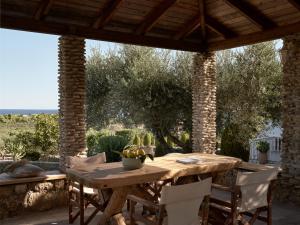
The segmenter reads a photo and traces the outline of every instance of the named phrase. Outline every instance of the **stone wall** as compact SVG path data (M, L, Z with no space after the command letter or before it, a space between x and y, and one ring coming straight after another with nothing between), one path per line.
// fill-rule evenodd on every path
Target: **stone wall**
M46 181L16 184L0 186L0 219L16 216L25 211L26 210L31 210L42 211L50 209L56 207L63 206L67 205L68 201L68 195L66 189L66 182L63 178L59 180L52 180Z
M284 38L284 45L282 49L283 77L282 99L283 103L283 130L282 161L282 173L280 179L280 190L282 190L281 198L299 203L300 203L300 32L299 34L291 35Z
M85 107L85 89L86 85L85 78L85 42L84 38L72 36L61 36L59 39L59 77L58 81L59 85L59 114L60 136L59 150L60 154L60 167L62 171L65 171L65 156L85 155L86 147L85 134L86 130Z
M193 151L198 151L210 153L214 152L216 148L216 66L215 55L212 51L207 53L199 53L195 54L194 59L194 71L192 79L193 116L192 120L193 124L192 136L193 146Z

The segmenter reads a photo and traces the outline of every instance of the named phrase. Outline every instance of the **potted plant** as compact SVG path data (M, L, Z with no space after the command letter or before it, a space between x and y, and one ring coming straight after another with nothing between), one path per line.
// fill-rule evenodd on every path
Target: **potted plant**
M266 164L268 160L267 156L267 152L269 151L270 146L268 142L264 141L261 141L257 143L257 149L259 152L259 157L258 157L260 165L261 164Z
M129 170L139 169L139 168L143 167L145 160L148 156L151 160L155 160L154 159L153 155L149 154L146 154L145 152L140 146L136 145L128 145L130 146L125 146L125 147L122 152L115 152L121 155L124 169Z

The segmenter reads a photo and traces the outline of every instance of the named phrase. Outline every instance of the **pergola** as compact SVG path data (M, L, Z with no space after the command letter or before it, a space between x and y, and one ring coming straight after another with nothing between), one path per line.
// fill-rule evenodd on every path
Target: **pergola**
M286 191L286 197L300 203L300 32L300 0L294 0L124 0L1 0L1 28L11 29L59 35L59 87L60 142L61 170L65 169L65 156L70 155L80 155L86 151L85 134L85 38L106 41L197 52L194 57L194 69L192 86L193 96L193 151L214 152L216 139L216 92L215 51L266 41L279 38L284 38L284 46L282 51L283 67L283 139L282 166L283 170L280 184Z

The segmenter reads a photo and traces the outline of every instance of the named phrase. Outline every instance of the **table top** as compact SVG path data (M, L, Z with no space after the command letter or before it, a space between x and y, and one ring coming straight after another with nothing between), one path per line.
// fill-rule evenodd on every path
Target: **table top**
M215 172L227 171L237 167L241 162L241 160L236 158L218 155L197 153L181 154L174 153L161 157L156 157L154 161L146 160L145 164L142 168L134 170L124 170L121 162L100 164L96 165L87 165L70 169L67 169L67 174L70 179L80 182L87 186L95 188L111 188L137 184L168 179L178 177L193 175L197 175ZM183 164L175 161L184 158L195 158L199 159L199 162L192 164Z

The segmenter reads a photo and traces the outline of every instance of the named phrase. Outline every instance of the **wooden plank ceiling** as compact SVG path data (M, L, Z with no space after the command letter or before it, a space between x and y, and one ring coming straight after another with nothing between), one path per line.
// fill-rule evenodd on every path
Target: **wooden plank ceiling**
M164 48L193 51L220 50L280 38L286 35L300 32L300 0L1 0L1 17L0 26L4 28L60 35L77 35L92 39Z

